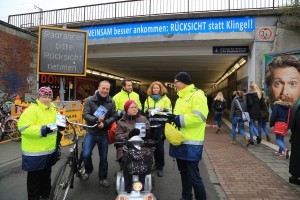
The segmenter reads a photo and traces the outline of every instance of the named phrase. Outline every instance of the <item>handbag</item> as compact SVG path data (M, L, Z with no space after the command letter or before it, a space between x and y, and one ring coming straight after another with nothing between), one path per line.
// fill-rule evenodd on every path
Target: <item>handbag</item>
M274 130L274 134L281 135L281 136L285 136L287 133L289 121L290 115L290 107L288 111L288 116L287 123L279 121L275 122Z
M181 145L184 140L185 142L185 138L183 134L173 126L169 123L166 123L165 126L165 135L168 140L172 145L177 146Z
M124 154L123 161L123 170L127 172L132 175L141 175L150 174L152 170L153 160L153 153L155 149L155 147L150 148L150 149L143 150L139 150L130 142L128 141L126 142L127 146L125 144L123 147Z
M236 101L238 105L240 110L241 110L242 114L242 118L244 122L250 122L250 116L248 112L244 112L242 109L240 104L238 100L236 98Z
M117 126L115 121L114 123L112 123L110 128L107 133L108 138L108 142L109 144L113 144L115 141L115 136L116 128Z

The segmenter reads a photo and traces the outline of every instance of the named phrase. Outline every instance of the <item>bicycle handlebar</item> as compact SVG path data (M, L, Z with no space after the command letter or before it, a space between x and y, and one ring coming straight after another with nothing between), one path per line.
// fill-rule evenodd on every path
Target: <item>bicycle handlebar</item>
M81 127L89 128L93 128L97 126L99 124L97 123L91 126L88 125L75 122L68 121L70 120L66 117L66 122L72 125L77 125Z

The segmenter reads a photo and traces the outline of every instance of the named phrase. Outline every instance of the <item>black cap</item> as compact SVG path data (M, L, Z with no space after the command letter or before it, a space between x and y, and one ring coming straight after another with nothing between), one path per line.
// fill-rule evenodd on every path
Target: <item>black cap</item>
M179 72L175 77L175 79L187 85L190 85L191 83L191 78L189 74L185 72Z

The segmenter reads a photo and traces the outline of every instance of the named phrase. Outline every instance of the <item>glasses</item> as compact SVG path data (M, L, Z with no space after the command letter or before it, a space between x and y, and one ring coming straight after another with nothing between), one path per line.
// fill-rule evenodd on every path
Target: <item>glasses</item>
M52 100L52 96L40 96L40 98L42 98Z
M178 80L175 80L174 83L175 84L179 82Z

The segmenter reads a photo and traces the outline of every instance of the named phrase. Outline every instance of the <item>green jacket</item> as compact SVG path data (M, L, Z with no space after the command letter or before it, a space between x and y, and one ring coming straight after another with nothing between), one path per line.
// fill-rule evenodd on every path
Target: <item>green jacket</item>
M180 129L185 138L185 140L182 145L176 146L170 145L170 156L173 157L185 160L196 161L201 160L204 140L205 134L206 121L208 113L207 99L202 90L198 90L192 83L177 93L179 97L176 102L174 110L174 114L179 116L181 128Z
M18 122L18 129L20 130L22 137L21 143L22 155L23 160L22 165L23 169L27 171L32 171L44 169L54 164L51 160L55 153L57 138L57 130L49 134L45 137L41 137L41 127L48 124L56 123L56 113L57 113L55 105L51 103L50 109L38 100L36 102L32 103L29 107L25 109L20 118Z
M124 110L124 106L127 100L134 100L137 104L139 109L141 110L142 108L138 93L133 92L133 91L129 93L121 89L121 91L114 96L113 99L115 101L116 109L119 116L120 114L120 112Z

